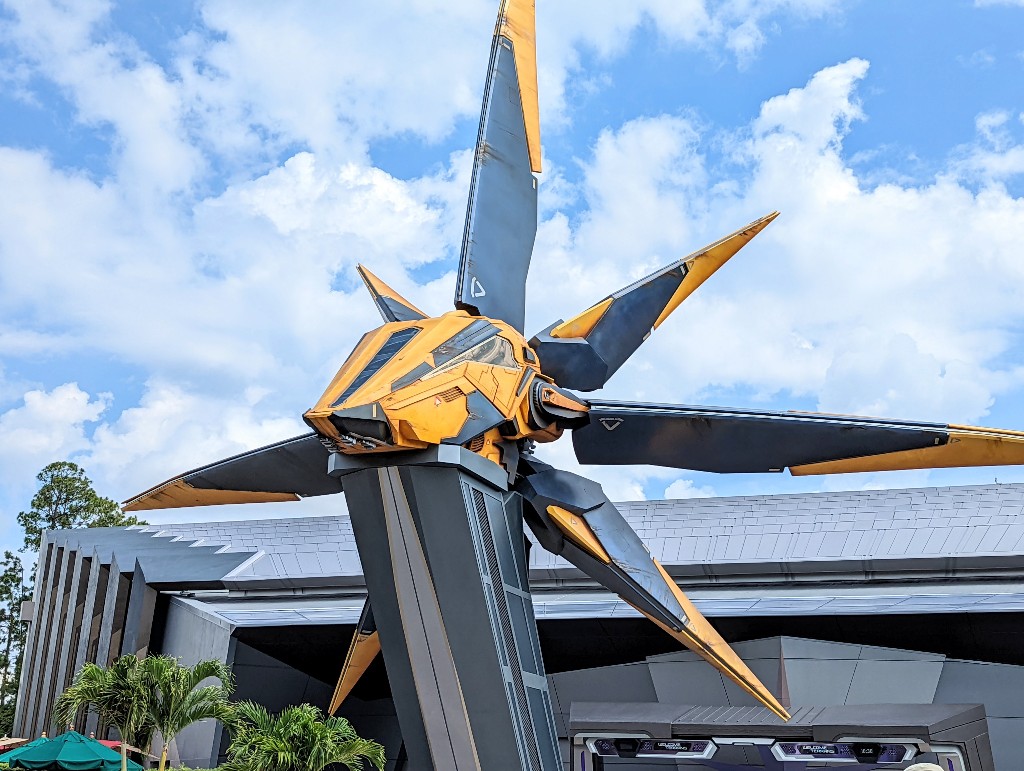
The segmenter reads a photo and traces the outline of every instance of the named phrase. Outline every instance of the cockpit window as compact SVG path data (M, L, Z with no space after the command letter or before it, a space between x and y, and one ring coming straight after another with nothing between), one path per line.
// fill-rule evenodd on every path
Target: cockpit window
M496 326L483 319L477 319L432 351L433 363L435 367L440 367L455 357L475 347L484 341L497 335L499 331Z
M452 369L466 362L470 361L513 369L517 369L519 366L514 357L512 345L502 337L494 336L466 351L450 359L441 366L436 368L424 375L421 379L425 380Z
M412 327L392 333L388 338L377 353L331 406L334 408L339 406L343 403L375 374L403 348L407 343L421 331L418 327Z

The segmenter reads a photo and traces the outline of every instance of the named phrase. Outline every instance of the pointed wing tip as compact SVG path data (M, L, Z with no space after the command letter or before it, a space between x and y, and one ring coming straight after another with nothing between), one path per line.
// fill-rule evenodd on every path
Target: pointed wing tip
M906 450L877 453L790 466L790 475L797 476L846 473L861 473L921 469L1024 465L1024 432L1007 429L999 429L949 424L944 427L948 441Z
M378 293L375 286L380 280L362 264L358 263L356 266L356 270L362 281L365 287L370 293L375 299Z
M133 512L177 508L187 508L201 506L259 503L278 503L299 501L300 495L290 492L268 492L203 488L193 487L183 478L179 477L168 481L125 501L121 508L126 512Z
M746 230L746 232L752 231L751 236L755 235L766 227L777 218L781 214L777 209L751 223Z
M650 615L649 618L692 651L700 656L765 707L786 722L791 717L786 709L750 669L700 612L658 560L652 557L652 562L685 613L687 620L682 632L676 632L664 626Z
M519 73L520 94L526 127L528 149L532 171L539 174L542 170L541 157L540 126L536 46L536 15L535 0L501 0L496 34L512 40L517 69Z
M428 318L427 314L403 297L390 286L362 264L357 264L356 269L359 274L382 316L385 322L408 321L420 318Z

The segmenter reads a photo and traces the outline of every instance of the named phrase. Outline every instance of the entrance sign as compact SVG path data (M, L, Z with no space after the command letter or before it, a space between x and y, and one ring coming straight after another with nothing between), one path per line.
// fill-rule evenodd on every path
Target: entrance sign
M804 761L825 760L836 763L881 765L903 763L913 759L918 751L915 745L907 743L881 743L853 742L833 743L811 742L777 742L772 747L772 756L781 761Z
M711 759L718 748L711 739L655 739L626 737L624 738L598 738L588 740L587 744L592 754L602 757L639 758Z
M768 737L756 737L658 738L634 735L605 733L591 736L577 735L576 742L580 750L574 769L585 771L603 768L603 760L609 758L642 760L647 759L704 760L714 758L720 747L737 744L756 746L761 757L766 761L772 758L782 762L824 762L830 765L870 766L874 768L891 764L902 766L928 749L928 745L901 738L830 742L820 742L808 740L778 740ZM962 764L951 762L951 771L966 771Z

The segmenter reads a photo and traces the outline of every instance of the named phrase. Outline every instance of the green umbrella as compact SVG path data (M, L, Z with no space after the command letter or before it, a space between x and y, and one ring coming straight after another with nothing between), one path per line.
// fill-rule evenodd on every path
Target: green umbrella
M44 736L21 745L14 749L0 755L0 763L10 763L14 757L23 751L36 746L47 743L50 740Z
M10 757L8 761L12 768L34 769L49 771L120 771L121 763L121 755L97 741L74 731L68 731L49 740L38 741L0 757L0 761ZM142 771L142 766L128 759L128 768L132 771Z

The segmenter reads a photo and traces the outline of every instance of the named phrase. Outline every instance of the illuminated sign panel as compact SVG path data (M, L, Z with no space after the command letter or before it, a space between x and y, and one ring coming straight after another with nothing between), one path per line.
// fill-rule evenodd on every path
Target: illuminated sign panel
M717 748L710 739L688 739L684 740L670 739L626 738L599 738L588 741L594 754L602 757L704 759L711 758Z
M868 743L778 742L772 748L772 753L779 760L788 761L829 760L848 763L867 764L901 763L912 759L916 754L916 747L907 744Z
M741 740L722 737L710 738L662 739L639 736L627 737L605 736L586 738L585 743L590 753L598 757L630 759L710 759L716 754L720 744L760 744L765 754L769 751L778 761L816 761L839 765L862 765L875 767L890 764L903 764L915 758L920 750L913 744L898 740L821 742L803 740L783 741L745 737Z

